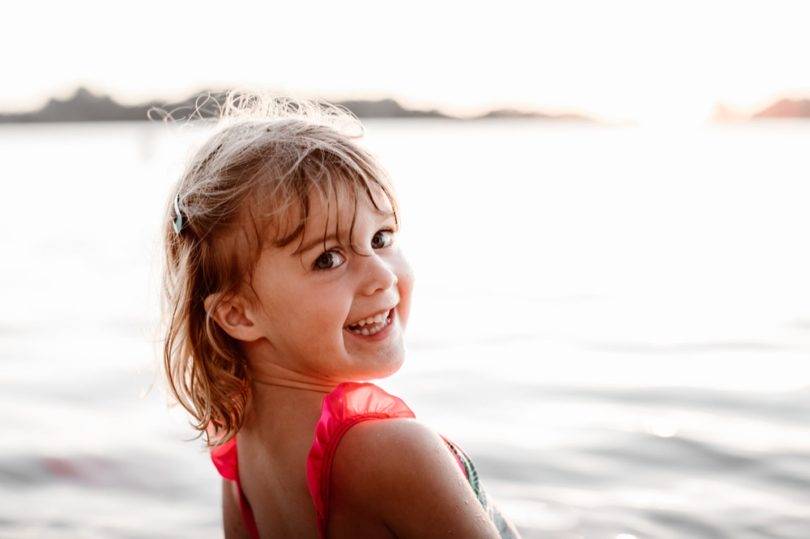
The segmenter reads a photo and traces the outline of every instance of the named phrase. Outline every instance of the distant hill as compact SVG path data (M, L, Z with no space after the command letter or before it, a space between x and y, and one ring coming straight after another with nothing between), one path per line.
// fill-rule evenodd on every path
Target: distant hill
M796 100L786 99L782 99L752 114L741 110L732 108L721 103L716 104L710 119L714 123L735 123L753 121L764 119L810 119L810 99L800 99Z
M153 108L162 109L171 112L175 118L184 118L197 108L194 103L203 104L207 95L214 99L209 99L198 113L200 117L211 118L217 115L215 102L224 102L225 92L219 91L204 91L198 92L179 102L167 102L155 100L132 106L120 104L108 96L95 94L86 88L80 87L70 98L63 100L52 98L39 110L22 113L0 113L0 123L71 122L94 121L146 121L150 116L149 110ZM425 110L406 109L395 100L391 99L361 100L337 101L333 103L344 106L360 118L438 118L456 120L463 119L444 114L435 109ZM538 112L524 112L506 109L498 109L465 120L471 120L495 118L500 119L516 118L592 122L596 120L583 116L570 114L566 115L551 115ZM160 117L152 112L152 118Z
M513 109L495 109L477 117L474 119L499 119L528 118L542 120L586 122L595 122L595 120L585 116L574 114L562 114L554 115L535 111L533 112L526 112Z
M753 115L751 119L770 118L810 118L810 99L795 100L787 99L782 99L760 111Z

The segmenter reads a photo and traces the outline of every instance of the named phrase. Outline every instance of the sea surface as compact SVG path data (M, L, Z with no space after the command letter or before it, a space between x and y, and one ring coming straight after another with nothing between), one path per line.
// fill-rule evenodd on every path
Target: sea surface
M403 369L378 385L403 398L423 421L463 446L478 466L485 487L526 538L810 538L810 122L777 122L737 125L619 127L523 121L366 120L365 144L391 173L402 210L401 242L417 275ZM166 200L192 147L208 134L207 128L156 123L3 125L0 133L0 538L221 538L220 479L182 409L170 406L159 368L160 229Z

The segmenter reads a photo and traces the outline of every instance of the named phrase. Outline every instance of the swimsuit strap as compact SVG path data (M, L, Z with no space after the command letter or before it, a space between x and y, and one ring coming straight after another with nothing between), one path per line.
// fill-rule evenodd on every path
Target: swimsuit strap
M373 383L345 382L340 384L324 398L321 415L316 427L314 440L307 461L307 477L308 487L315 507L319 537L326 538L330 507L330 485L331 469L337 447L342 437L352 426L367 420L393 418L415 418L413 411L399 398L388 393ZM466 464L467 457L460 448L442 436L469 482L471 465Z
M330 505L330 484L331 468L337 446L341 438L351 426L366 420L416 416L401 399L391 395L372 383L345 382L338 385L334 390L324 397L321 415L316 426L314 440L307 459L307 481L310 494L315 508L319 537L326 537L326 526L328 521Z
M239 506L242 519L251 539L259 539L259 534L251 507L243 491L239 480L237 450L236 435L226 443L215 447L211 450L210 455L211 459L221 476L227 480L235 482L239 495Z

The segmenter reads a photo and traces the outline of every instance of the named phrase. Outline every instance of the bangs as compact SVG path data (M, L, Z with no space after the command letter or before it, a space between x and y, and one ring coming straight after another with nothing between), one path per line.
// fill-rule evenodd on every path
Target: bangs
M254 222L254 231L265 230L259 238L259 250L263 249L266 241L275 248L284 249L298 240L296 248L292 254L296 255L301 252L304 239L310 236L308 232L312 224L313 202L317 201L324 210L325 220L322 235L324 246L329 235L334 235L341 246L349 245L355 253L353 236L360 197L365 196L376 214L383 216L393 216L398 226L399 220L396 199L384 178L376 178L377 171L363 171L356 162L349 165L340 161L339 166L328 167L320 162L317 170L312 170L304 163L300 169L295 180L288 183L290 189L281 197L259 197L259 200L276 201L259 213L265 217ZM384 209L382 196L388 199L391 210ZM333 207L335 216L331 223Z

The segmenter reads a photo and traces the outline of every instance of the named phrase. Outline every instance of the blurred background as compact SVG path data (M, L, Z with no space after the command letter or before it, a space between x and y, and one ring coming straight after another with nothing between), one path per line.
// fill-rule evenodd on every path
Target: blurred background
M0 537L221 537L220 479L182 409L170 408L160 373L159 295L163 207L187 157L210 132L207 126L147 119L149 106L163 106L182 117L199 94L249 87L342 103L359 116L366 128L364 142L390 172L402 205L402 242L417 275L403 370L378 384L407 401L420 419L456 441L474 458L487 489L527 538L810 537L810 211L810 35L805 1L712 2L582 1L525 3L505 0L497 3L265 2L16 3L5 12L0 93L0 363Z

